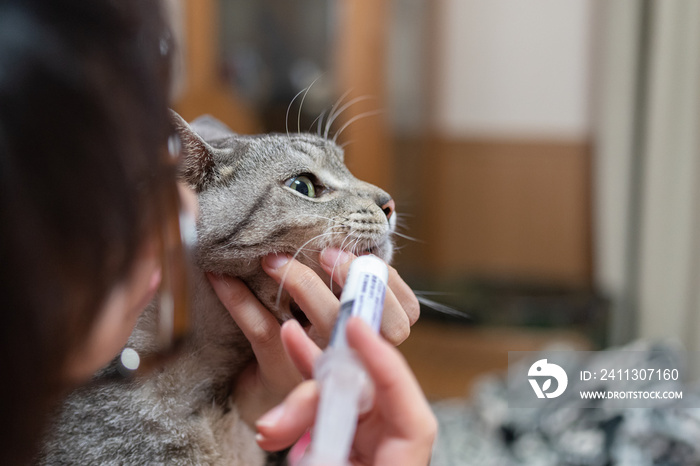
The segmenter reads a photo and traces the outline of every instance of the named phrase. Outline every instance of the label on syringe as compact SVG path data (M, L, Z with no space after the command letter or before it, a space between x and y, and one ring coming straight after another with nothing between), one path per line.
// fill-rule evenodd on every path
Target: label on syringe
M347 465L349 454L357 423L358 415L363 405L371 406L371 382L361 362L352 349L348 347L346 336L346 325L350 317L358 316L378 333L380 327L388 276L388 266L381 260L372 254L356 258L352 263L341 295L339 315L328 347L315 363L314 376L320 383L321 391L312 441L309 454L305 459L305 466Z
M378 332L380 327L385 296L388 273L386 266L381 260L374 256L361 256L352 263L341 297L339 315L330 342L331 347L346 347L345 327L348 319L353 316L361 317L371 328Z

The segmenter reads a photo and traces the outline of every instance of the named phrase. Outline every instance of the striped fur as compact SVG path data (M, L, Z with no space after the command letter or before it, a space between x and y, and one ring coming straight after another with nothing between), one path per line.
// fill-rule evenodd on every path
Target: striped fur
M90 464L247 465L264 464L265 456L255 443L253 431L240 419L231 391L235 377L252 357L249 345L216 297L203 272L239 276L280 321L292 318L293 302L262 270L259 262L264 255L275 252L293 255L330 281L316 262L320 250L333 245L359 254L370 251L389 261L392 255L391 226L382 208L391 198L384 191L354 178L344 165L342 149L326 138L309 134L238 136L214 119L205 116L190 124L173 114L184 148L185 157L181 177L198 193L200 209L193 306L194 331L185 355L149 377L132 380L118 379L115 363L98 374L94 385L77 391L67 400L45 445L40 464ZM156 309L153 305L145 311L127 345L146 354L154 343ZM286 180L301 174L311 174L319 184L320 197L309 198L285 185Z

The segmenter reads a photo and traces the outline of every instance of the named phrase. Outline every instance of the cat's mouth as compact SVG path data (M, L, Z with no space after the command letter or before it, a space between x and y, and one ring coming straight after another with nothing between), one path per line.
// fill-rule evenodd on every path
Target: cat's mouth
M312 324L304 312L296 302L292 299L290 299L288 307L289 313L293 319L297 320L304 329L308 329ZM372 242L374 244L365 244L364 247L355 249L354 254L358 256L372 254L384 258L383 250L384 251L383 245ZM335 284L330 284L332 277L326 277L327 283L335 296L339 301L342 290L340 287Z

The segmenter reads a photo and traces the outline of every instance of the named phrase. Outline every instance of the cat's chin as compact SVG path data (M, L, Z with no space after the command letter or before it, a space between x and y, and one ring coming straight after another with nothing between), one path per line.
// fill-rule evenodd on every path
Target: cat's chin
M286 290L264 272L261 266L262 256L257 258L235 261L229 261L224 264L217 262L205 263L201 262L200 267L219 274L236 276L244 281L262 304L271 311L280 322L290 319L295 319L307 330L312 324L304 311L292 298ZM335 296L339 300L342 288L337 282L337 277L333 277L324 270L318 262L302 255L298 260L314 271ZM388 262L392 259L393 245L387 240L376 246L372 245L362 249L354 251L356 255L364 255L373 254ZM333 274L337 274L338 270L333 269Z

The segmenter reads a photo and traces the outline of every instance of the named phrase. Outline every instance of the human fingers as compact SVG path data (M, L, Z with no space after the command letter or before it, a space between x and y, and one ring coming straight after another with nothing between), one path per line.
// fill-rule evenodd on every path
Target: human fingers
M419 304L413 292L393 267L388 266L389 271L385 303L381 327L381 333L389 341L396 345L404 341L410 333L410 326L416 322L419 316ZM321 252L320 262L323 269L342 287L345 283L351 262L357 257L347 252L334 248L328 248Z
M227 309L250 343L257 361L243 373L236 384L237 396L246 401L241 408L241 416L251 424L260 414L276 403L301 381L302 377L285 351L281 337L279 324L272 314L262 305L243 282L231 277L225 277L208 274L209 279L218 297Z
M209 273L208 278L214 290L222 303L226 308L251 344L258 360L261 364L265 362L274 363L277 354L284 352L280 336L279 324L273 315L262 305L248 288L241 280L231 277L216 275ZM267 361L270 356L271 360Z
M258 431L256 439L260 447L269 451L279 451L291 445L301 437L312 425L315 419L319 396L318 386L315 381L309 380L296 387L286 398L284 402L269 411L258 420L255 425Z
M318 342L323 345L327 342L336 319L339 308L339 301L320 277L312 269L285 255L267 255L262 262L262 266L265 272L276 281L281 284L303 311L311 323Z
M296 367L305 379L312 378L314 362L318 356L322 353L321 349L309 338L299 323L295 320L289 320L282 325L281 332L281 336L284 347L287 353Z
M389 265L388 287L392 292L398 301L401 307L408 317L410 326L414 325L420 316L420 306L417 298L413 291L400 276L397 270L393 267Z
M382 418L386 420L389 429L394 435L431 446L437 429L437 423L416 379L402 355L395 348L375 334L371 328L359 318L351 318L347 324L347 339L349 344L357 353L373 381L375 386L375 406L383 413Z
M388 286L409 318L410 325L412 325L418 320L420 313L419 303L415 295L411 289L400 276L397 270L389 264L388 267L389 272L388 281ZM351 261L355 256L347 252L334 248L328 248L321 252L321 264L325 271L339 284L343 287Z

